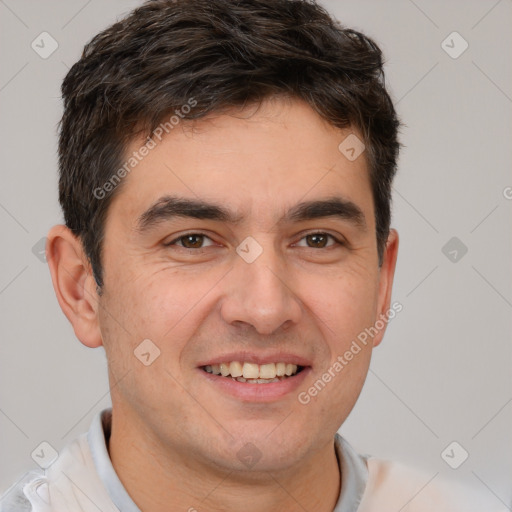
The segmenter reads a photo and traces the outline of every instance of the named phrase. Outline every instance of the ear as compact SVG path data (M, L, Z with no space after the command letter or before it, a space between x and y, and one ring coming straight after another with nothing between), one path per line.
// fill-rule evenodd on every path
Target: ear
M102 341L98 318L99 298L96 288L96 283L90 265L83 249L81 241L64 225L56 225L47 234L46 255L56 296L62 310L73 327L76 337L85 345L92 348L102 346Z
M399 240L398 232L394 229L390 229L389 235L386 243L386 247L383 256L383 261L380 270L377 315L375 321L384 320L384 327L377 333L373 339L373 347L378 346L382 340L387 326L387 321L389 314L392 288L398 252Z

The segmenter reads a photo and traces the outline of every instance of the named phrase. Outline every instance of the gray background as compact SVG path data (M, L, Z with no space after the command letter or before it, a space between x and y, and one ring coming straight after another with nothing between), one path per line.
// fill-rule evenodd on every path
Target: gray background
M365 390L341 432L360 452L396 459L425 469L429 476L457 478L511 506L512 450L511 320L512 316L511 241L512 176L510 172L512 131L512 4L511 0L433 1L420 0L366 1L324 0L323 4L343 23L373 36L386 54L387 81L404 124L399 172L394 187L393 225L399 230L401 240L393 299L403 304L403 310L390 324L383 342L375 351ZM2 236L0 287L0 493L36 463L29 455L44 440L58 450L88 427L95 413L110 404L104 349L88 350L77 341L55 298L47 266L32 251L53 224L62 222L57 199L56 126L61 114L60 84L69 67L78 59L84 44L96 33L140 2L123 0L56 1L0 0L0 71L1 159L0 221ZM469 452L469 457L456 471L448 466L440 454L454 440ZM42 31L48 31L60 46L48 59L42 59L30 46ZM440 45L455 30L470 44L467 50L455 60ZM462 41L452 38L445 43L459 51ZM457 237L456 246L442 250L451 237ZM461 456L461 448L454 449L452 461ZM469 250L462 258L461 243Z

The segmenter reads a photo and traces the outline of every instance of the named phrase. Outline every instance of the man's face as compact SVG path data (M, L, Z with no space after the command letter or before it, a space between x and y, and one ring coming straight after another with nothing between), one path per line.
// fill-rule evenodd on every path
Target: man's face
M285 469L327 444L354 406L367 374L373 342L366 344L340 372L331 368L364 329L373 325L385 308L387 288L378 265L373 201L364 153L351 162L337 148L352 131L333 128L302 102L273 100L230 116L226 115L177 126L130 172L108 210L103 250L104 288L97 314L110 368L114 414L135 425L150 441L170 449L172 453L227 469L244 469L242 448L259 460L253 469ZM281 363L299 366L297 375L278 377L276 382L244 382L213 373L221 363L246 363L243 374L260 377L284 372ZM176 202L164 202L170 197L217 206L195 210L197 216L176 215ZM330 369L334 377L310 400L303 399L307 390ZM325 205L297 210L298 204L331 201ZM235 364L220 368L238 374L241 368ZM139 140L132 145L127 156L141 147Z

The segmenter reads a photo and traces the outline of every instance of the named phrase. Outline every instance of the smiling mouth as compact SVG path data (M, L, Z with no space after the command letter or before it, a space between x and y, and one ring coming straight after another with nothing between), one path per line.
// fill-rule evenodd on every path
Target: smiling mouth
M280 362L278 363L271 363L259 365L254 363L234 361L225 363L202 366L202 370L208 373L231 379L242 383L257 384L267 384L276 382L280 382L296 375L302 371L304 367L289 363Z

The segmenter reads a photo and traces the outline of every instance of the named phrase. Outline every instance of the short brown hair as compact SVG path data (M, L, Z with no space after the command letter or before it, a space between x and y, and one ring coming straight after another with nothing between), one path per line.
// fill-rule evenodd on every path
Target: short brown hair
M355 126L364 139L375 208L377 245L380 265L390 228L391 183L395 173L399 146L397 135L399 124L392 102L385 88L382 55L374 41L357 31L343 27L313 0L157 0L146 2L123 19L97 35L85 46L81 58L69 71L62 84L64 111L60 126L59 153L59 198L66 224L81 241L91 264L98 287L103 285L101 253L106 215L111 199L122 186L110 187L104 198L93 192L104 185L124 162L127 145L138 135L149 136L164 119L194 98L194 108L180 118L198 119L210 113L259 102L271 96L284 95L303 100L331 124L341 128Z

